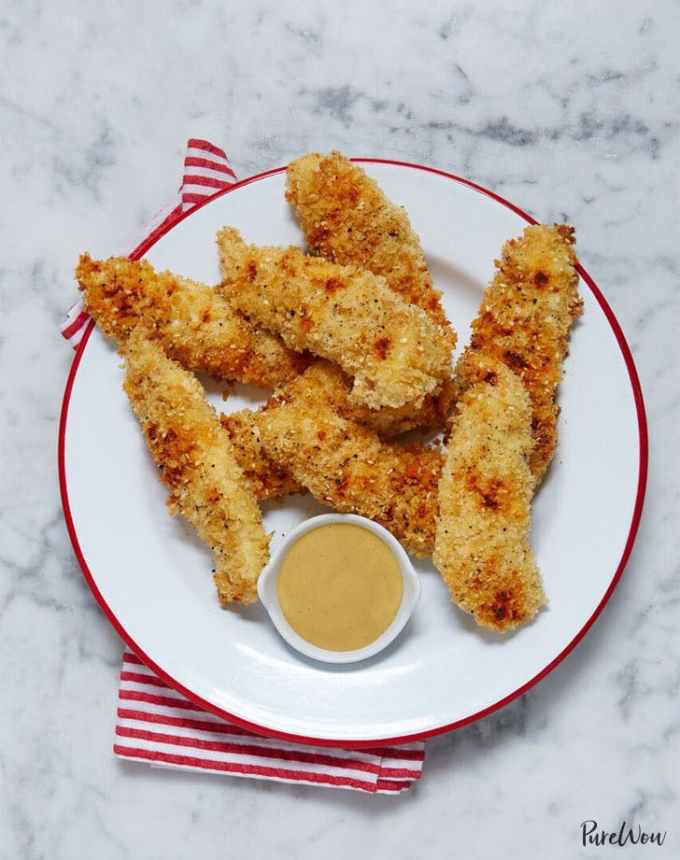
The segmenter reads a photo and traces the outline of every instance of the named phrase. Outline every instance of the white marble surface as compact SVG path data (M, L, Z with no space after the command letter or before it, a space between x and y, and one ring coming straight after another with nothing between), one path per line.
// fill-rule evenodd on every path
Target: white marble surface
M61 858L308 857L532 857L679 856L680 643L678 637L680 578L675 541L680 487L673 452L679 428L678 230L680 79L680 8L676 2L601 3L348 3L245 2L226 4L193 2L92 4L32 2L0 4L0 110L2 205L0 213L0 425L2 460L0 535L0 653L3 677L0 716L0 857ZM110 753L120 646L81 579L66 536L57 491L55 454L58 411L70 356L56 330L73 293L71 270L81 248L104 255L125 246L176 184L183 141L188 135L207 135L225 143L241 176L315 148L417 160L453 170L500 191L544 220L567 218L577 226L581 257L600 283L629 337L646 393L652 449L647 505L639 539L622 583L598 624L574 654L535 690L494 717L429 743L425 779L411 794L395 799L164 772L116 762ZM670 830L664 848L579 848L579 823L587 817L613 830L624 818L651 830Z

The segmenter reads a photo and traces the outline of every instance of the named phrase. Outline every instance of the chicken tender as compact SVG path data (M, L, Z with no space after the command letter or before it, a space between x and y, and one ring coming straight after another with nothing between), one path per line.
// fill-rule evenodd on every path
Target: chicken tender
M384 277L389 287L400 295L406 302L419 306L440 326L447 329L449 325L441 303L441 293L434 289L419 239L411 226L405 210L391 202L376 183L357 165L335 150L326 156L315 153L303 156L288 166L286 198L293 207L304 233L310 252L342 265L351 264Z
M257 418L262 444L268 455L285 469L321 503L329 505L338 511L361 514L381 524L393 533L412 554L420 556L431 555L434 542L437 491L442 461L441 452L418 445L407 447L382 442L374 431L340 416L325 400L315 385L309 385L305 374L276 393Z
M479 355L475 362L469 361L467 368L469 386L458 402L439 487L439 509L433 560L446 583L456 604L471 614L479 625L502 632L511 630L529 621L546 602L540 576L529 541L530 507L535 481L528 464L534 444L531 428L532 414L529 396L521 381L502 362Z
M319 258L307 257L298 249L248 246L234 228L224 228L217 234L223 277L222 294L243 314L282 338L288 347L300 351L307 350L319 356L336 361L354 380L351 399L372 409L402 406L408 402L419 408L425 396L434 392L451 374L451 341L440 326L435 325L420 308L405 303L388 288L383 278L354 268L336 265Z
M214 578L220 600L225 605L231 602L251 603L257 598L256 585L261 570L268 560L268 538L263 529L260 511L216 414L205 398L203 390L196 378L166 356L156 342L148 340L142 330L136 328L123 347L126 367L125 388L133 410L140 422L150 452L170 493L167 503L171 513L180 515L189 522L213 551L215 562Z
M385 407L379 410L372 410L362 404L354 402L351 397L352 381L338 366L322 360L315 360L304 372L304 383L309 393L313 391L342 417L366 425L386 440L416 429L434 429L442 427L450 411L453 397L452 383L446 383L436 395L428 395L419 409L415 409L409 404L402 407Z
M504 245L496 276L484 294L479 313L472 325L472 340L456 370L456 382L462 391L468 385L466 356L470 353L496 357L509 367L523 382L531 398L534 447L530 455L530 467L539 483L553 458L557 440L557 421L559 410L556 399L571 327L582 311L583 304L578 289L573 227L534 225L526 228L520 238L511 240Z
M263 413L245 410L222 415L220 419L231 440L236 458L259 501L277 499L293 493L305 492L304 487L291 476L282 465L267 454L262 443L260 425ZM290 397L304 385L307 400L314 398L350 422L364 423L383 435L393 435L413 426L413 420L402 410L383 410L372 412L364 407L356 407L349 401L350 380L338 367L320 360L310 366L299 379L299 384L291 390ZM279 397L286 399L288 389L284 387L279 393ZM399 454L402 449L395 449Z
M262 445L259 423L260 413L245 409L236 412L220 415L220 421L230 440L234 455L258 501L264 501L278 499L291 494L304 492L304 488L294 480L284 468L268 456Z
M420 407L415 408L410 404L400 407L384 407L379 410L372 410L362 404L355 402L351 397L352 381L340 368L325 361L317 360L304 373L306 384L314 389L340 416L367 426L380 435L384 439L390 439L412 430L431 430L443 427L450 412L454 395L453 382L446 382L435 394L426 396Z
M120 257L98 262L85 253L80 259L75 276L84 295L85 308L106 335L122 345L137 324L142 323L168 354L189 370L206 372L220 378L270 387L275 387L295 377L307 363L305 357L286 349L278 338L253 326L241 316L212 288L169 273L157 273L148 261L133 261Z

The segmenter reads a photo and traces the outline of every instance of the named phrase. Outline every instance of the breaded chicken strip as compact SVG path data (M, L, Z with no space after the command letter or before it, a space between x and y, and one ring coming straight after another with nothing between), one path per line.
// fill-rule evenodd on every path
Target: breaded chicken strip
M352 264L384 277L391 288L410 304L418 305L440 326L447 328L449 324L441 304L441 293L434 289L418 237L412 228L405 210L390 201L374 180L370 179L362 169L336 150L325 156L315 153L303 156L288 166L286 198L294 208L311 252L343 265Z
M451 343L441 327L434 324L420 308L405 303L387 287L383 278L355 268L336 265L319 258L307 257L297 248L258 247L246 244L234 228L223 228L217 235L224 281L222 294L246 316L282 338L286 345L298 351L308 350L316 355L336 361L354 380L352 399L375 410L385 406L398 407L411 402L418 408L425 396L435 391L451 373Z
M268 456L262 444L259 424L261 413L246 409L235 412L221 415L220 420L230 439L234 455L258 502L281 498L288 495L305 491L281 465Z
M299 383L293 391L305 386L308 400L315 398L327 408L331 408L339 417L347 419L350 431L353 423L364 424L378 433L381 438L389 438L417 426L441 426L445 417L438 410L442 408L443 399L426 398L425 407L413 417L405 409L393 410L388 408L374 412L364 407L352 404L349 397L352 381L335 365L319 360L311 365L299 378ZM268 455L262 443L260 425L263 413L246 409L220 416L222 425L229 435L236 458L257 499L261 501L278 499L290 494L305 492L305 488L289 474L282 464ZM285 399L288 388L280 389L280 397ZM366 503L366 511L372 503L369 497ZM393 448L401 456L403 448ZM357 503L361 508L362 502L360 498ZM412 456L406 452L407 459Z
M443 427L451 409L454 393L452 382L446 382L436 394L426 396L420 407L415 408L410 404L400 407L384 407L379 410L373 410L360 403L356 403L351 396L352 379L337 366L322 360L317 360L303 373L307 386L314 389L340 416L367 426L380 435L384 439L390 439L414 429L435 429Z
M149 340L141 329L136 329L123 346L126 367L125 388L133 410L140 422L151 454L170 493L167 503L171 514L179 514L188 521L213 551L215 560L214 578L220 600L225 605L231 602L252 603L257 597L256 584L261 570L268 560L268 538L263 529L260 511L216 414L205 398L203 389L194 376L166 356L157 343Z
M534 488L534 478L527 463L533 447L531 427L532 417L529 397L520 380L502 363L492 358L479 356L467 366L469 386L458 402L439 487L439 511L433 560L458 606L472 614L479 625L499 631L508 631L530 620L546 602L541 580L529 541L531 500Z
M342 512L357 513L379 522L401 540L409 552L419 556L429 555L433 548L438 485L442 460L440 452L417 445L407 447L381 442L377 434L368 428L340 416L328 403L315 384L310 385L305 374L276 393L257 418L262 444L268 455L285 469L320 502Z
M571 327L582 311L583 303L578 291L573 228L565 225L535 225L526 227L521 238L511 240L504 245L495 278L484 294L479 313L472 325L472 340L466 352L497 357L520 377L531 397L534 447L530 455L530 467L539 483L552 460L557 440L557 420L559 412L556 398ZM463 391L467 385L466 364L464 359L456 369L456 382Z
M306 365L305 358L285 348L279 339L247 322L212 288L169 273L157 273L148 261L133 261L120 257L98 262L85 253L80 259L75 276L84 295L85 308L105 334L122 344L137 325L141 322L170 356L189 370L207 372L217 377L269 387L275 387L295 377Z
M220 419L231 440L236 458L250 484L257 499L261 501L280 498L291 493L305 492L304 488L290 475L280 463L269 457L262 443L260 427L263 413L244 410L221 415ZM339 416L351 422L364 423L382 435L393 435L413 426L409 415L403 410L384 409L376 412L351 404L349 396L352 381L336 366L319 359L301 375L298 384L292 387L288 396L288 387L280 388L279 399L294 395L303 385L308 401L315 398L326 407L333 409ZM432 408L434 417L434 404L430 403ZM420 412L421 422L424 415Z
M356 403L351 397L352 379L336 365L317 358L304 372L304 383L308 390L313 391L337 412L340 416L367 426L372 429L385 439L390 439L411 430L425 428L429 429L442 427L451 409L453 394L451 383L446 385L446 390L434 395L427 396L418 410L408 405L401 407L385 407L379 410L372 410L360 403Z

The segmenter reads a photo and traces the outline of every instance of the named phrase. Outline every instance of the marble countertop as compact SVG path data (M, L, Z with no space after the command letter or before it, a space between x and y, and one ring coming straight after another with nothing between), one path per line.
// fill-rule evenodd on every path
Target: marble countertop
M64 859L231 857L498 858L619 856L615 847L581 849L579 823L588 818L613 831L622 820L670 833L658 856L677 856L680 794L680 573L674 541L680 488L673 450L680 430L678 251L680 18L677 2L600 3L588 5L531 2L441 3L297 3L287 0L226 4L174 0L168 3L54 4L6 3L0 13L2 181L0 288L0 433L3 458L0 527L0 649L3 691L0 713L0 857ZM185 138L205 135L225 144L240 176L278 165L307 150L337 147L347 152L424 162L460 173L505 195L544 221L569 219L577 228L581 258L603 289L629 339L645 391L652 449L645 516L626 574L601 619L573 655L533 691L490 718L430 742L424 780L399 799L168 772L115 761L111 747L121 644L93 601L72 554L62 518L55 467L56 427L70 352L56 332L73 294L72 267L81 248L104 256L127 245L174 188Z

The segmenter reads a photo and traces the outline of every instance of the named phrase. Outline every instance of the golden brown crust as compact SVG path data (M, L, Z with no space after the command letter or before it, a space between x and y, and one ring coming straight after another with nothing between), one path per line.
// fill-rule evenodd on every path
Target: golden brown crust
M195 377L166 356L157 343L148 340L139 328L129 336L123 349L126 366L125 388L133 410L140 422L150 452L159 469L161 478L170 491L168 505L170 512L184 517L212 549L215 559L215 582L221 602L253 602L257 596L256 586L259 575L268 558L268 538L263 530L259 508L238 464L228 438Z
M399 410L386 409L375 412L352 404L349 397L351 383L347 376L336 366L320 360L310 366L301 376L295 390L305 385L307 399L315 398L349 422L357 422L373 429L384 439L431 421L428 426L441 426L443 417L438 410L436 398L430 400L427 411L421 411L415 417ZM220 416L221 424L229 434L236 458L259 501L277 499L293 493L305 492L305 488L289 474L282 464L269 456L262 443L260 426L263 412L254 412L247 409ZM277 400L287 398L285 386L277 396ZM442 393L439 403L445 398ZM403 449L394 448L398 453Z
M304 492L304 488L292 478L288 472L268 455L263 447L260 434L259 421L260 413L245 409L220 416L220 422L227 433L232 445L234 455L258 501L264 501L276 499L295 493Z
M313 152L292 162L288 167L286 198L294 208L304 233L310 252L342 265L354 265L384 277L391 289L400 294L406 302L419 306L440 326L447 328L449 324L441 304L441 293L434 289L418 236L412 228L405 210L389 201L376 182L368 177L363 170L336 150L325 156Z
M304 372L305 383L309 390L313 390L332 408L342 417L367 426L385 439L390 439L412 430L439 429L443 427L451 411L454 393L453 381L447 381L433 394L425 397L420 407L414 407L411 403L401 407L384 407L379 410L373 410L360 403L356 403L351 397L352 379L337 366L323 360L315 360Z
M440 451L417 445L407 447L382 442L374 431L339 415L325 397L324 390L332 385L333 367L315 367L311 378L304 374L274 395L270 402L257 417L262 444L268 455L285 469L320 502L342 512L357 513L377 521L393 533L412 554L428 556L433 548L438 484L442 460Z
M530 466L538 481L542 479L552 459L557 441L557 420L559 412L556 399L571 327L582 311L582 300L578 291L573 228L565 225L533 225L526 228L520 238L511 240L504 245L496 276L484 294L479 313L472 325L472 339L456 369L456 381L462 392L467 386L467 357L469 353L494 356L507 366L522 380L530 395L533 414L533 432L535 445L530 457Z
M272 387L285 383L296 376L308 363L305 358L285 348L279 339L247 322L213 288L167 272L157 273L147 261L133 261L121 257L98 261L83 253L76 270L76 277L84 296L85 308L106 335L121 345L138 324L142 323L168 354L189 370L207 372L219 378Z
M339 405L340 413L373 429L384 439L392 439L412 430L427 431L440 430L444 428L449 418L453 405L456 390L453 380L447 380L431 394L425 396L419 407L409 403L399 407L384 407L378 410L372 410L355 403L349 396L351 389L351 383L346 377L346 405Z
M382 278L356 268L336 265L319 258L307 257L297 248L258 247L246 244L234 228L224 228L217 234L224 282L222 292L244 315L281 337L290 348L300 351L307 349L317 355L337 362L354 380L352 398L374 410L384 406L399 407L411 402L418 407L425 396L434 392L451 373L451 343L441 327L434 324L420 308L407 304L389 289Z
M527 461L533 448L531 406L527 392L519 379L502 362L480 355L468 363L468 387L458 401L439 488L439 511L433 560L449 588L453 600L482 626L504 632L528 622L546 602L540 577L529 541L530 507L535 482Z

